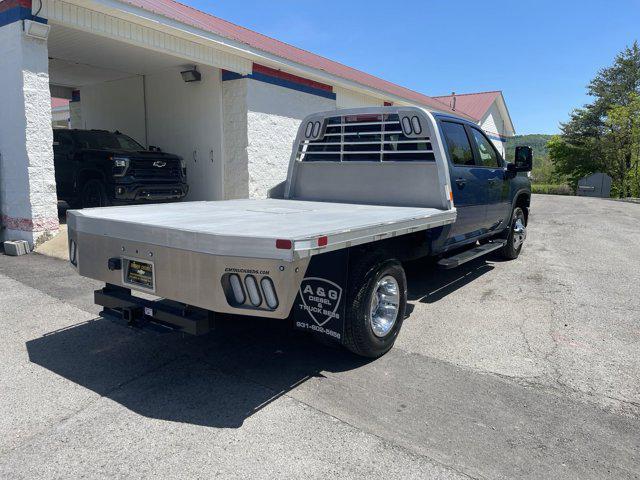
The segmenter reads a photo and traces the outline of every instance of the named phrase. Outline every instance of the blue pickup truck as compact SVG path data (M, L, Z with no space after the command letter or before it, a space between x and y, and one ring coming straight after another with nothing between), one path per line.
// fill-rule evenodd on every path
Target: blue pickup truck
M70 260L80 274L107 283L95 293L95 301L104 307L104 314L120 316L132 325L153 323L195 334L207 333L220 313L276 318L291 322L293 327L341 344L358 355L378 358L394 345L405 316L408 289L402 262L428 256L435 257L440 268L453 268L493 251L510 260L518 257L525 241L530 201L530 181L524 172L531 171L532 153L530 147L517 147L513 163L505 161L482 130L463 118L419 108L401 106L330 111L311 115L302 122L294 143L286 180L271 190L270 198L85 209L68 212ZM155 295L154 300L133 294L133 290Z

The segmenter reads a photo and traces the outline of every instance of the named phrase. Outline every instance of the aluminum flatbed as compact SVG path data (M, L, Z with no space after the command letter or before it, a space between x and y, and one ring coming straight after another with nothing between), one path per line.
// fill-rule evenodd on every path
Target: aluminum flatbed
M443 210L431 208L352 204L274 199L193 202L86 209L74 212L69 221L71 227L79 233L108 236L113 238L208 254L289 261L315 254L445 225L455 221L456 209ZM276 240L284 240L283 245L291 244L290 248L276 248ZM318 246L319 237L326 237L326 245Z
M406 301L406 279L401 262L434 253L449 235L458 216L454 203L446 151L435 116L422 108L397 106L333 111L309 115L300 125L293 147L285 183L273 186L268 199L223 200L70 210L67 218L71 262L81 275L105 282L105 288L96 291L95 302L133 323L140 321L160 322L190 333L206 333L217 313L226 313L292 320L293 326L341 343L356 353L375 358L392 347L402 322ZM153 294L158 300L139 299L131 290Z

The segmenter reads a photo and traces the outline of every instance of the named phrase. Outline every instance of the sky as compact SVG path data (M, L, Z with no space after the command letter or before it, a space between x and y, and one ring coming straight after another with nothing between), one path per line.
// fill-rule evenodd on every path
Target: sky
M585 87L600 69L611 64L617 53L640 38L640 0L582 1L503 1L483 2L463 0L453 1L436 1L324 0L320 2L300 0L229 0L225 1L181 0L192 6L232 22L428 95L502 90L518 134L539 133L558 133L560 122L566 121L571 110L589 102Z

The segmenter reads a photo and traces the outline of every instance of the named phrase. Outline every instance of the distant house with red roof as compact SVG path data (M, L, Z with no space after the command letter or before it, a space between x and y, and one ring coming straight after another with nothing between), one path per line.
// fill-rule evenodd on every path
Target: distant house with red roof
M515 135L515 129L512 121L503 95L501 91L489 91L485 92L459 94L453 93L450 95L432 97L445 104L457 112L465 114L474 120L490 137L504 158L505 155L505 143L508 137Z

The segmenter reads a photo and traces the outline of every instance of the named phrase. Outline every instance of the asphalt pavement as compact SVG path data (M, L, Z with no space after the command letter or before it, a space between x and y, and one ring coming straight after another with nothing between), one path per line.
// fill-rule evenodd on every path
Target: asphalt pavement
M275 321L237 317L221 318L211 336L195 337L135 330L99 316L91 294L101 284L78 276L66 262L38 254L0 259L0 479L60 478L430 478L619 479L640 478L640 205L599 199L537 195L533 199L527 242L519 259L508 263L491 256L443 273L427 262L408 264L409 314L394 350L377 361L360 360L339 349L323 346Z

